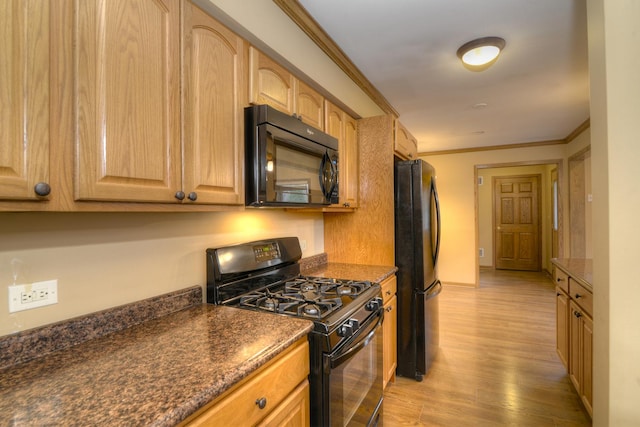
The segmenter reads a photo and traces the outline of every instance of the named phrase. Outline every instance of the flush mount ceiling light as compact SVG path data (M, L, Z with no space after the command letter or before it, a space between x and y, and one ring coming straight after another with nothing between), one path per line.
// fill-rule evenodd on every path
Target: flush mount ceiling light
M486 69L496 61L500 53L505 46L505 40L499 37L484 37L467 42L458 49L457 55L462 61L465 67L473 71L481 71Z

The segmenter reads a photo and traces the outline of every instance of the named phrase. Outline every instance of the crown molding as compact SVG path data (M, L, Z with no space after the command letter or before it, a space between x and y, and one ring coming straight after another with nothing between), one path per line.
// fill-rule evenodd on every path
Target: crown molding
M314 19L309 14L297 0L273 0L293 22L297 24L301 29L327 56L373 100L385 113L389 113L399 117L398 113L388 101L351 61L348 57Z

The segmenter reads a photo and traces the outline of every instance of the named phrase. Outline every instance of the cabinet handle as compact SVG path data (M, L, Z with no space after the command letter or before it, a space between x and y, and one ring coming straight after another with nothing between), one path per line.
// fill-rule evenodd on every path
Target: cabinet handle
M576 293L575 295L575 299L578 299L582 297L580 294Z
M185 193L182 191L177 191L175 194L175 198L178 200L183 200L185 197Z
M198 200L197 199L197 193L195 192L190 192L188 196L187 196L189 200L194 201Z
M386 293L386 295L391 295L391 291L389 290L387 290Z
M259 409L263 409L265 408L267 403L267 399L264 397L257 399L255 402Z
M44 197L49 195L51 191L51 188L49 184L44 182L38 182L34 187L34 192L39 196Z
M578 318L582 317L582 314L580 312L574 311L574 315L577 319Z
M392 311L392 306L390 306L386 308L387 313L388 312Z
M351 205L347 202L343 204L344 207L349 208L350 206Z
M556 279L557 282L561 282L564 281L564 278L559 277L557 278Z

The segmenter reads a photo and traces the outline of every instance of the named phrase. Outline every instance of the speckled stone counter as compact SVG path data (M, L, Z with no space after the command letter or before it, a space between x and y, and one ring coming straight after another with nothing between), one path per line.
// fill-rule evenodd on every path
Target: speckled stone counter
M310 331L313 323L305 320L218 306L198 304L186 309L81 343L23 363L0 370L0 426L40 426L44 425L69 426L173 426L222 393Z
M397 267L393 266L364 265L336 263L331 262L326 264L314 265L303 269L301 274L312 276L352 280L366 280L374 282L381 282L393 274L397 271Z
M593 291L592 259L562 258L554 258L550 261L572 278L588 289Z

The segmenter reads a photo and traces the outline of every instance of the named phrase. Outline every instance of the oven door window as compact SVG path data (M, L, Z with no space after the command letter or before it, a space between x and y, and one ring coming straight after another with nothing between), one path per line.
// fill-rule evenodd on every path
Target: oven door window
M343 360L336 366L332 366L329 378L330 408L331 426L365 426L369 424L378 406L382 393L382 349L381 328L377 328L376 332L368 344L362 347L350 357Z

